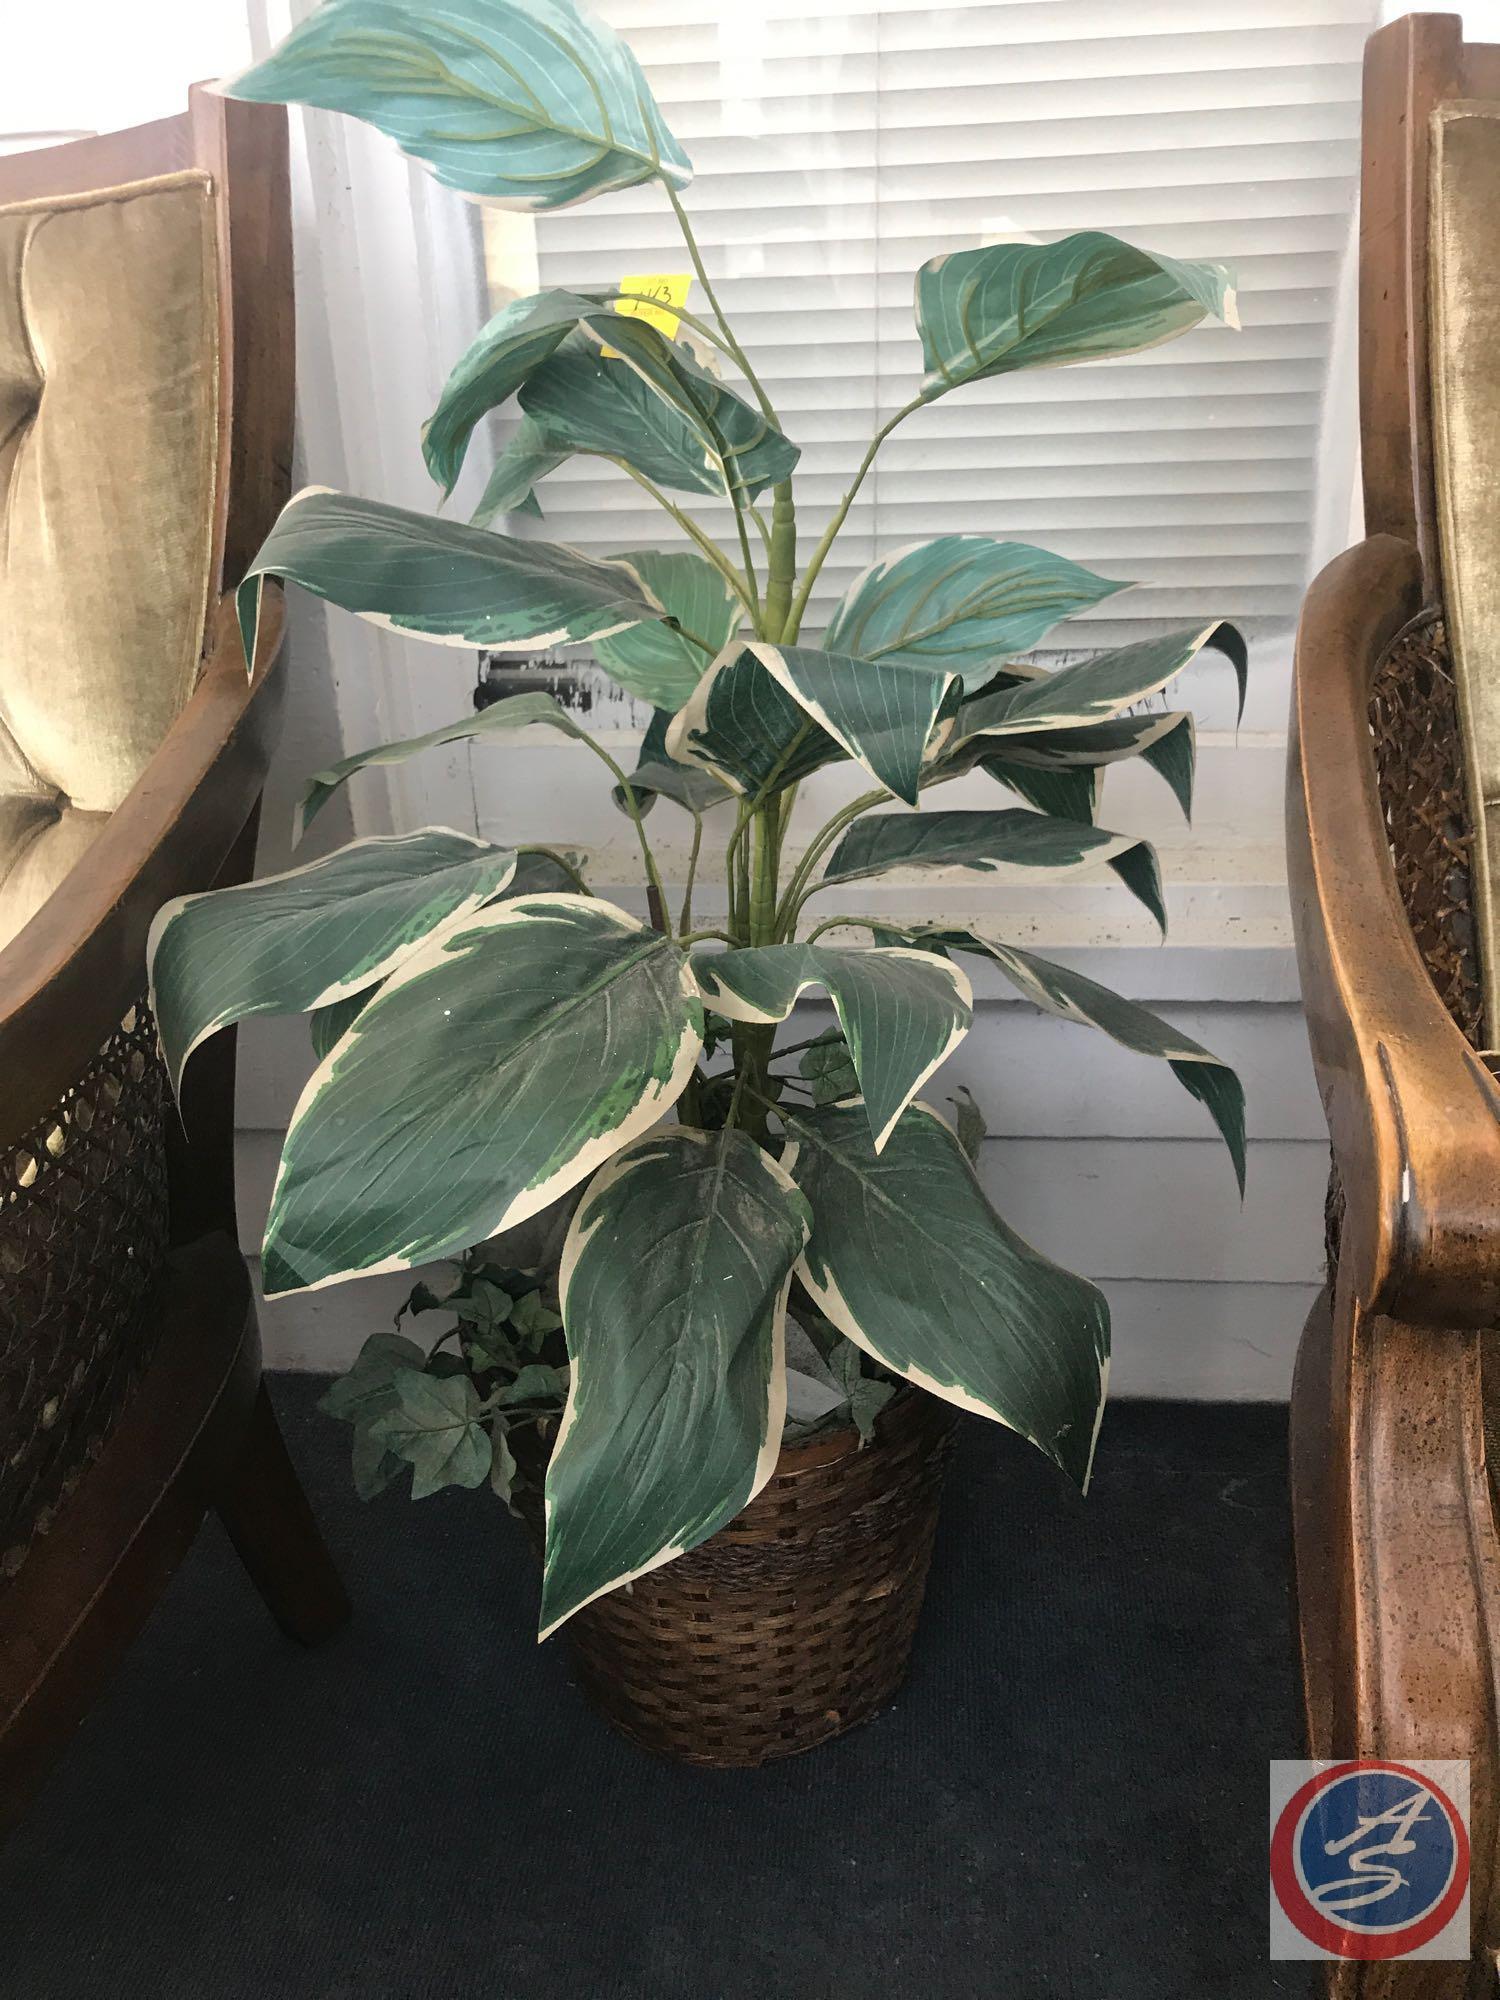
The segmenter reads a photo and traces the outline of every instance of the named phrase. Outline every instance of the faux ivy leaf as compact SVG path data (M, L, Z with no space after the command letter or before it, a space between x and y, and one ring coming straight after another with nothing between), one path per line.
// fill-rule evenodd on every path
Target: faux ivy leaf
M384 1439L362 1423L356 1423L351 1442L351 1473L357 1497L367 1502L376 1497L407 1469L406 1461L388 1449Z
M511 1324L519 1335L534 1349L540 1346L547 1334L562 1327L562 1318L544 1303L540 1291L533 1291L517 1299L511 1310Z
M319 1401L319 1408L337 1420L352 1421L390 1406L394 1376L402 1369L423 1369L427 1354L418 1344L397 1333L382 1330L368 1337L351 1367L331 1384Z
M540 519L543 513L534 488L563 462L568 453L548 446L541 428L524 414L499 452L480 500L471 517L471 526L488 527L500 514L517 513Z
M514 1512L514 1496L517 1484L518 1467L508 1442L506 1429L502 1421L495 1417L491 1425L492 1455L490 1482L492 1491Z
M1107 1376L1109 1317L1104 1298L1093 1285L1049 1262L1011 1230L988 1203L953 1133L935 1112L920 1103L904 1114L882 1155L874 1154L863 1113L856 1107L780 1111L789 1136L783 1162L812 1205L815 1225L797 1274L821 1311L848 1337L888 1369L960 1407L993 1418L1028 1438L1082 1485L1087 1483Z
M622 552L616 559L628 565L682 630L662 622L641 626L592 642L593 657L626 691L660 710L675 711L689 700L713 657L727 644L739 621L741 607L720 572L692 550L663 552L649 549Z
M820 1105L858 1096L861 1086L841 1028L834 1027L824 1031L802 1054L799 1064L799 1074L811 1084L815 1103Z
M1034 648L1055 624L1131 585L1097 576L1077 564L1042 549L979 535L949 535L901 549L873 564L852 582L834 613L822 644L830 651L872 661L885 659L945 668L962 675L970 693L987 682L1008 655Z
M919 270L916 286L916 316L927 368L922 394L929 399L963 383L1025 368L1057 366L1132 353L1168 340L1211 316L1238 327L1233 276L1224 264L1178 260L1141 250L1101 232L1081 232L1049 244L1004 243L933 258Z
M491 1468L491 1440L480 1419L478 1394L466 1373L440 1377L406 1368L393 1378L394 1405L370 1426L371 1435L414 1468L412 1497L417 1500L450 1485L473 1489L483 1483Z
M511 300L485 324L450 372L432 416L422 430L422 449L429 472L448 495L457 482L474 428L491 411L502 406L578 326L580 316L596 309L599 301L575 293L553 289Z
M151 1001L167 1066L176 1086L192 1050L221 1028L260 1014L309 1012L358 995L383 978L441 924L481 906L507 882L515 869L515 854L451 829L427 828L410 835L367 837L302 867L229 888L173 899L154 918L147 941Z
M679 188L691 180L692 167L665 125L634 56L618 34L568 0L325 0L262 62L224 87L227 95L260 102L309 104L355 116L379 128L450 186L515 210L555 209L655 178Z
M1043 730L1058 731L1099 725L1160 690L1207 645L1224 652L1234 666L1242 711L1247 687L1248 659L1242 637L1234 628L1217 621L1204 627L1178 631L1096 654L1075 664L1009 688L986 692L960 707L955 743L959 749L978 736L1003 739Z
M803 991L821 985L832 999L860 1085L876 1152L880 1151L907 1103L966 1035L972 1016L972 992L966 978L933 978L936 960L920 951L897 949L845 949L804 942L699 954L694 961L695 976L707 1003L732 1021L763 1023L785 1020Z
M808 1210L783 1170L742 1131L703 1132L677 1127L641 1138L594 1180L578 1206L564 1249L561 1282L572 1374L568 1405L546 1476L546 1549L541 1626L543 1638L588 1602L696 1546L741 1510L772 1474L779 1451L785 1405L784 1349L786 1300L793 1265L807 1239Z
M537 539L519 540L451 521L318 488L306 488L288 503L237 589L236 602L246 661L253 661L264 577L280 576L357 615L417 636L463 647L490 646L530 652L592 639L662 618L661 608L626 564L596 560L569 547Z
M514 1379L499 1392L500 1407L508 1408L537 1404L560 1408L567 1392L567 1377L565 1371L538 1363L529 1363L521 1368Z
M833 851L818 888L855 881L895 868L946 868L986 874L1005 868L1066 874L1103 863L1109 866L1166 930L1166 913L1155 852L1150 843L1081 823L1018 809L991 811L952 811L869 815L850 826Z
M1166 1062L1183 1086L1208 1109L1230 1152L1242 1196L1245 1184L1246 1160L1245 1103L1243 1089L1235 1072L1219 1058L1149 1010L1076 971L973 930L932 930L910 933L914 944L985 955L1025 997L1050 1014L1098 1028L1125 1048Z
M702 429L622 358L605 354L587 332L580 331L563 342L554 355L528 377L520 392L520 404L537 446L560 454L587 453L623 461L654 484L681 491L725 495L727 489L721 464L704 440Z
M648 811L658 795L668 798L688 812L700 814L727 802L735 795L716 775L695 765L680 763L668 753L666 745L672 718L665 710L656 709L648 725L635 770L630 775L630 784L642 812ZM618 809L627 810L622 788L617 784L610 795Z
M864 1373L862 1350L852 1341L841 1338L831 1355L831 1365L863 1447L874 1438L877 1417L895 1392L895 1384L878 1380Z
M268 1294L329 1284L360 1272L406 1268L486 1239L540 1211L657 1119L680 1093L701 1048L701 1005L686 960L673 942L600 899L558 894L492 905L444 928L403 962L310 1080L292 1117L271 1206L262 1260Z

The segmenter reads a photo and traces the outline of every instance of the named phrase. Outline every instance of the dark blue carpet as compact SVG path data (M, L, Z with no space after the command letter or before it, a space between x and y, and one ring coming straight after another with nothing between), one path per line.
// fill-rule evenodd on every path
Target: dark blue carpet
M533 1644L536 1576L519 1531L487 1493L360 1505L348 1487L344 1431L313 1410L317 1383L284 1377L274 1386L289 1438L357 1603L354 1625L322 1651L307 1655L278 1635L211 1524L29 1820L0 1853L0 1992L6 2000L795 2000L1229 2000L1308 1992L1306 1972L1266 1961L1266 1759L1300 1754L1289 1621L1284 1409L1119 1403L1107 1417L1093 1495L1082 1503L1037 1456L1000 1430L969 1421L950 1487L912 1678L892 1710L845 1740L759 1774L698 1773L655 1760L612 1735L570 1687L566 1651Z

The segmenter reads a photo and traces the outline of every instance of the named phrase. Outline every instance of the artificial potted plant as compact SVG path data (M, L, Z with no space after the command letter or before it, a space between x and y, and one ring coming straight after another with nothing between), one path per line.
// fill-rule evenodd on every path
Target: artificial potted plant
M238 590L247 662L266 578L288 579L344 608L438 640L517 651L580 644L655 716L629 774L548 694L522 693L421 738L358 752L310 781L302 824L358 771L446 741L509 742L527 725L569 732L596 752L639 844L647 920L590 894L587 860L437 829L355 842L282 876L168 905L151 935L152 1002L173 1079L205 1036L252 1013L306 1011L317 1062L288 1130L262 1252L269 1295L458 1256L450 1282L417 1286L407 1329L375 1336L329 1402L354 1424L356 1477L369 1493L411 1465L415 1492L490 1482L545 1526L541 1634L574 1620L590 1686L635 1733L690 1755L738 1762L801 1747L869 1712L899 1678L921 1594L938 1473L955 1405L1009 1425L1086 1484L1105 1390L1109 1319L1101 1293L1022 1243L985 1198L961 1131L918 1095L970 1026L965 958L984 958L1029 1001L1164 1060L1219 1126L1243 1181L1243 1097L1232 1071L1163 1021L1077 974L979 929L886 923L850 908L850 888L893 869L1064 871L1103 864L1166 925L1151 846L1095 823L1101 769L1138 754L1191 806L1193 719L1142 705L1211 642L1245 675L1244 648L1228 626L1171 632L1045 674L1019 660L1059 621L1124 587L1038 548L967 533L900 550L857 577L816 639L802 633L811 592L883 437L932 402L990 375L1123 354L1234 312L1230 273L1090 234L937 256L915 278L926 377L873 440L843 499L799 560L795 446L720 307L679 197L692 173L624 42L563 0L326 0L233 94L333 108L371 121L455 189L517 208L554 208L653 181L679 217L703 303L679 339L613 309L626 294L548 291L507 304L457 362L421 441L433 478L451 492L477 426L516 396L522 413L471 525L313 488L292 499ZM658 499L687 542L610 560L489 528L570 452L606 457ZM798 843L790 833L799 780L838 759L861 766L868 788ZM568 1194L576 1200L555 1272L507 1256L506 1235ZM655 802L693 817L692 865L669 895L646 824ZM829 1414L786 1425L789 1313L802 1381L822 1375ZM838 1026L790 1048L778 1033L808 987L830 996ZM726 553L666 491L728 497L737 545ZM986 809L943 809L943 784L978 771L1014 796ZM694 880L716 846L723 914L694 920ZM436 1344L412 1337L435 1308L450 1322Z

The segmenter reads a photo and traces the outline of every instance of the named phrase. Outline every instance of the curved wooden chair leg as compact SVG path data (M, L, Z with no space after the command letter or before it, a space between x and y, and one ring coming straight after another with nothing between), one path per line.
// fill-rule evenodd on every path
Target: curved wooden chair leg
M1483 1334L1420 1328L1359 1310L1342 1297L1313 1311L1299 1356L1292 1421L1293 1482L1299 1611L1310 1753L1318 1757L1375 1756L1397 1759L1467 1759L1470 1764L1473 1958L1467 1963L1408 1962L1330 1965L1329 1992L1339 2000L1484 2000L1495 1993L1495 1952L1500 1943L1500 1783L1500 1546L1485 1459L1481 1372Z
M307 1646L319 1643L341 1627L350 1615L349 1601L320 1532L301 1482L288 1454L265 1384L260 1382L239 1456L213 1501L243 1565L283 1631Z

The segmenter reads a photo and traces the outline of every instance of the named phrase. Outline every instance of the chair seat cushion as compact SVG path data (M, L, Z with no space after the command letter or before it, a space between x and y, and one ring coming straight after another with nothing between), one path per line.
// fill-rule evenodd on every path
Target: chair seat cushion
M197 678L213 564L219 421L218 265L213 186L207 174L191 171L111 189L0 207L0 945L32 915L121 804L178 715Z

